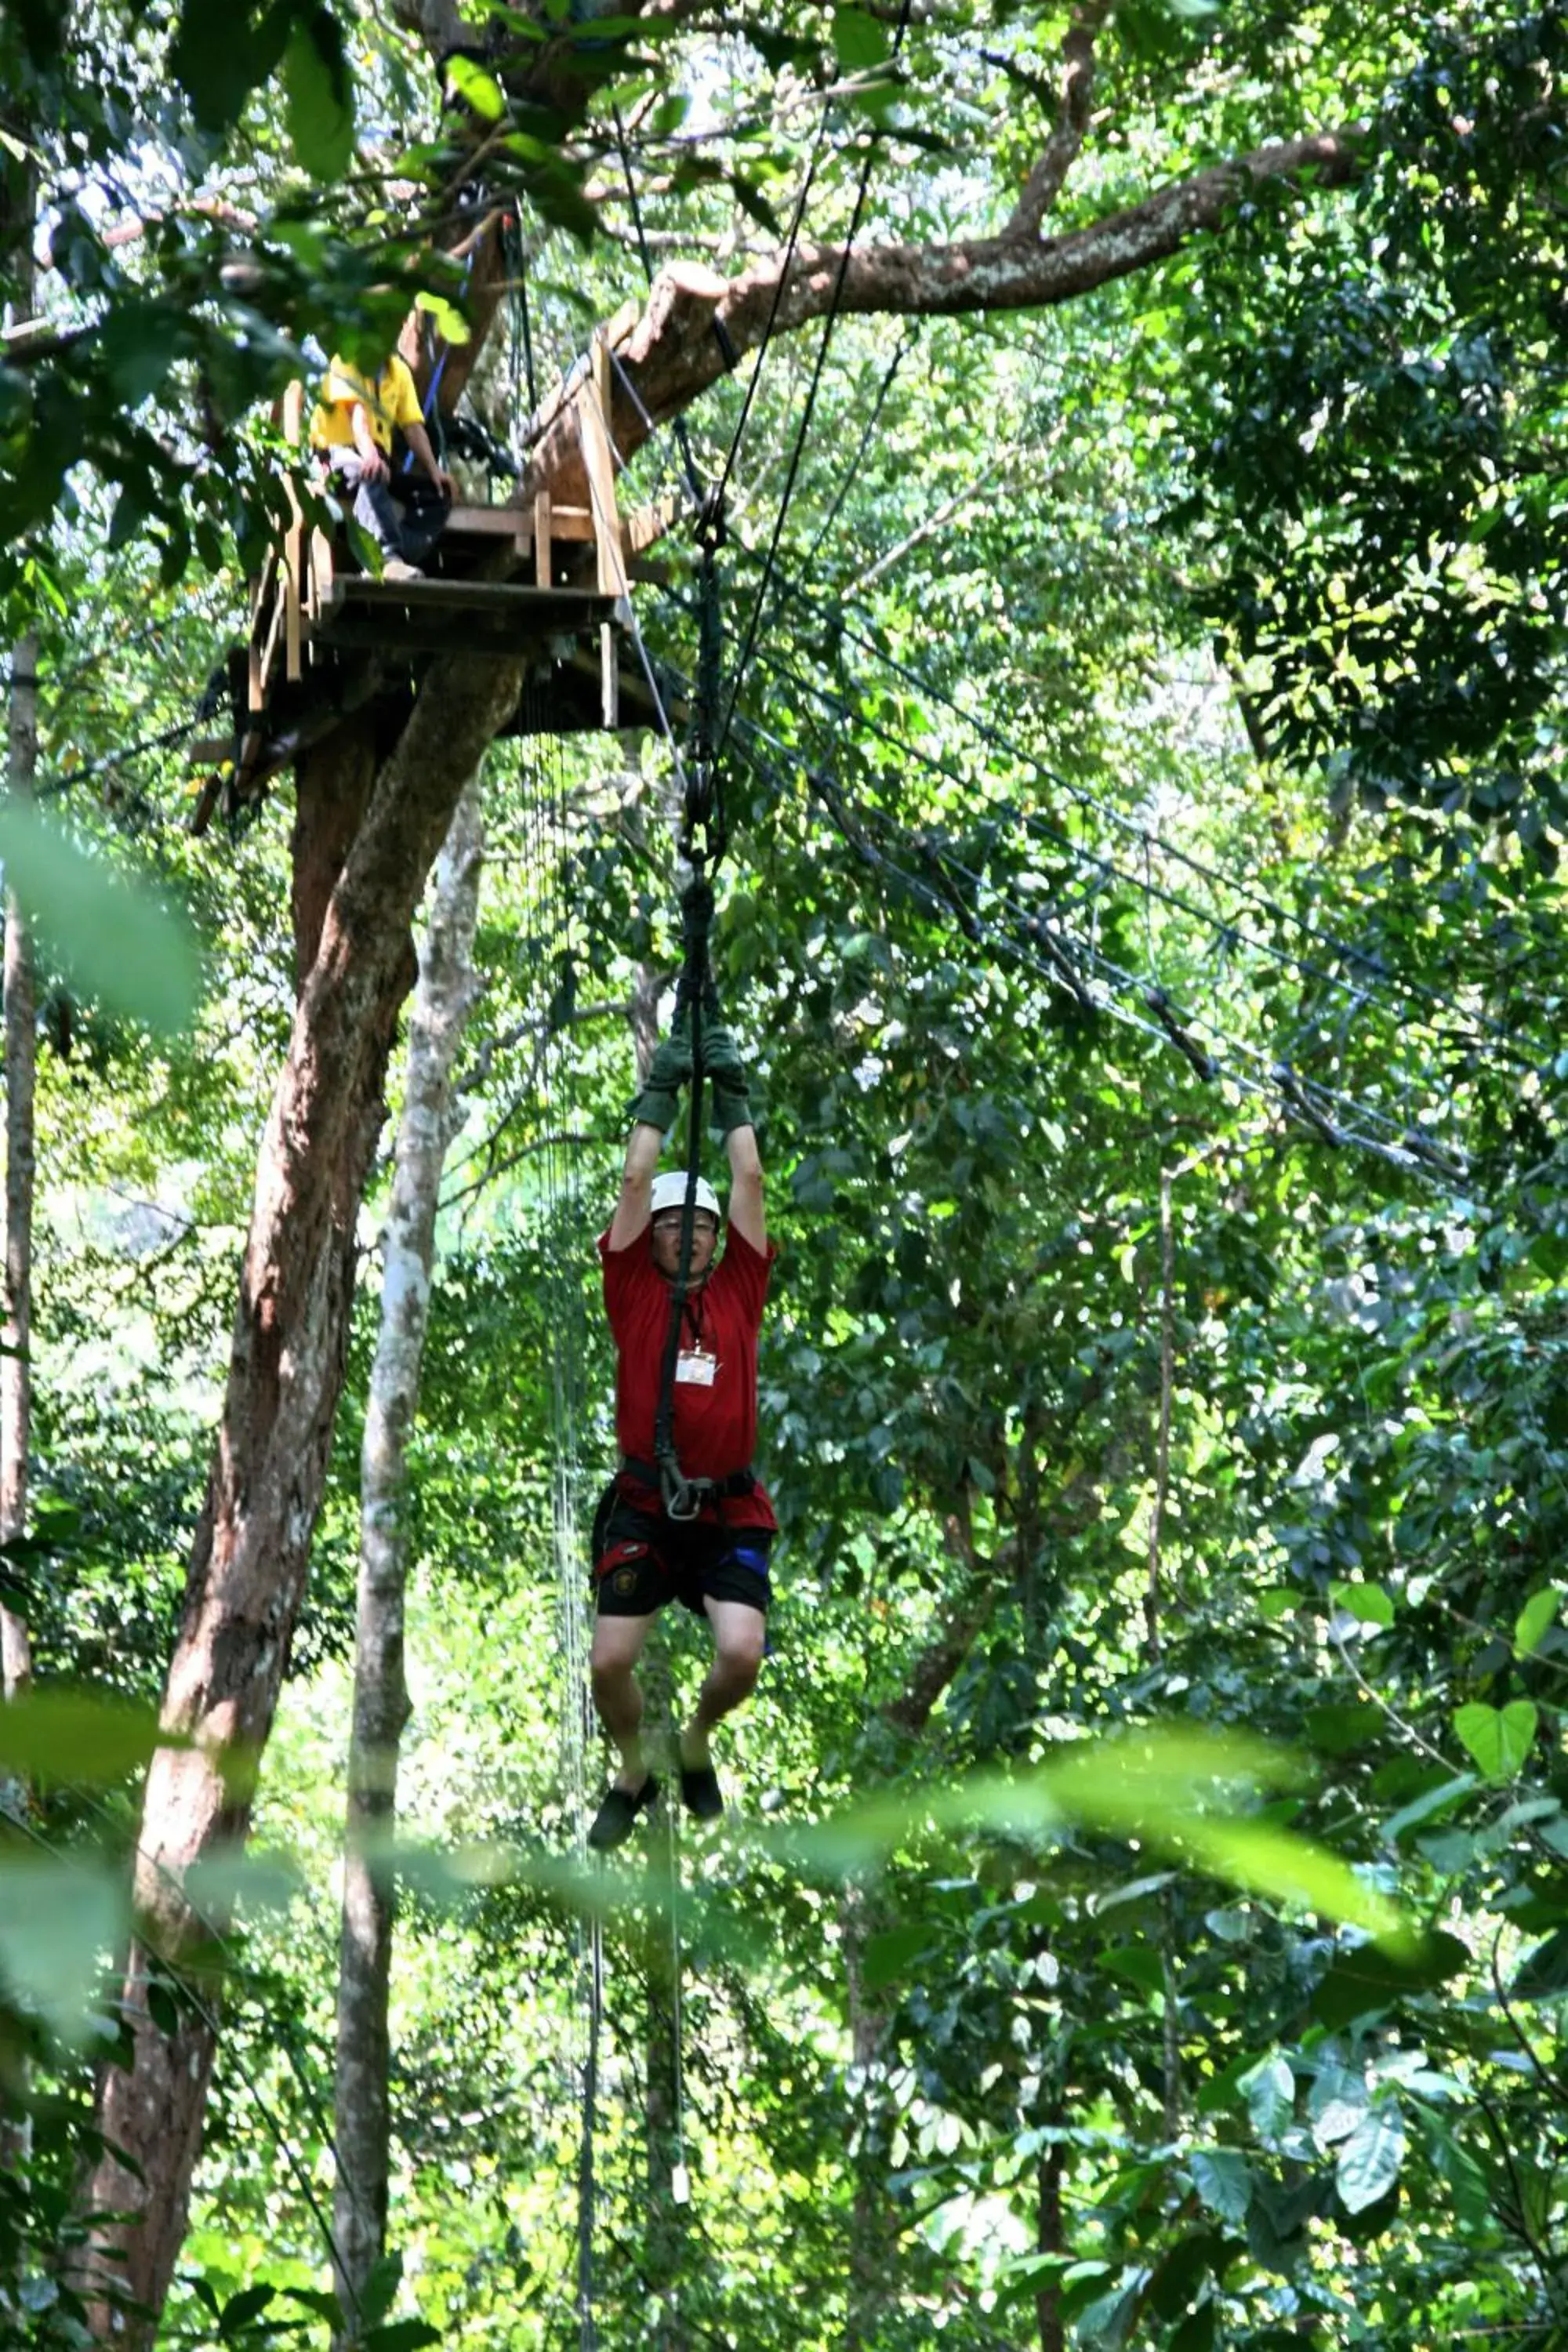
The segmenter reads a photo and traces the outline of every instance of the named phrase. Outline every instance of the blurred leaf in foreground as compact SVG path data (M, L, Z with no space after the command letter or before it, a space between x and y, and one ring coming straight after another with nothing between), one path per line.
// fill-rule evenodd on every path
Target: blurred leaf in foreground
M188 1027L196 1000L199 972L195 940L187 920L159 903L147 887L117 870L106 858L83 849L45 814L13 801L0 806L0 856L7 887L14 891L48 959L67 972L77 992L164 1034Z

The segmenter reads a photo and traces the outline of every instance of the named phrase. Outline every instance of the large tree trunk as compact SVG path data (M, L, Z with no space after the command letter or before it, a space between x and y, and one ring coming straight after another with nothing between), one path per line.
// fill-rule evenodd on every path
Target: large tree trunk
M461 789L521 689L521 663L456 656L432 667L397 751L372 785L374 756L367 733L341 735L300 768L294 896L301 990L289 1045L265 1131L240 1288L225 1408L190 1568L182 1624L166 1686L163 1722L189 1745L160 1751L148 1775L134 1886L142 1938L132 1947L122 1998L134 2044L130 2066L106 2070L100 2084L98 2125L129 2163L107 2154L89 2184L91 2205L129 2214L105 2231L131 2294L155 2312L162 2307L183 2234L216 2033L210 2008L186 2007L168 2036L151 2021L146 1991L156 1952L179 1960L213 1926L186 1898L183 1880L193 1862L245 1838L251 1805L250 1773L268 1738L301 1598L344 1370L357 1208L383 1116L384 1075L398 1013L413 975L408 925ZM121 2329L100 2310L98 2329L129 2345L150 2341L152 2328Z
M384 1856L395 1830L399 1744L408 1711L405 1668L407 1453L418 1401L442 1170L454 1129L453 1068L479 984L471 961L484 842L478 776L465 788L437 867L411 1020L405 1098L398 1131L392 1195L383 1238L381 1319L362 1447L361 1543L338 2001L334 2137L337 2172L333 2217L336 2281L351 2342L369 2273L384 2250L388 2199L390 2044L388 2002L395 1887Z
M0 1363L0 1542L10 1545L26 1533L31 1421L31 1330L32 1228L35 1171L36 1010L32 950L28 931L14 894L6 894L4 952L4 1052L5 1095L5 1293ZM37 635L29 632L14 646L8 735L7 788L12 797L32 799L37 764ZM28 1625L21 1612L0 1603L0 1682L6 1700L16 1697L32 1679Z

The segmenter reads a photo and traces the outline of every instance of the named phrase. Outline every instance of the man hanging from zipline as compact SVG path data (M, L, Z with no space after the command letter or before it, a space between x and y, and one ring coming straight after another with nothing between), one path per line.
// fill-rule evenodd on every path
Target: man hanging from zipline
M657 1456L672 1303L679 1278L689 1174L655 1174L681 1087L694 1082L690 1043L679 1031L658 1048L637 1099L615 1218L599 1242L606 1312L617 1349L616 1431L623 1462L599 1506L593 1539L597 1613L591 1658L594 1701L621 1767L600 1805L587 1841L599 1852L620 1845L658 1793L642 1750L643 1699L634 1673L654 1615L673 1598L710 1623L715 1654L691 1717L679 1736L682 1801L699 1820L716 1819L724 1804L709 1750L712 1727L752 1692L763 1654L774 1512L750 1465L756 1437L758 1339L773 1253L766 1239L762 1169L742 1060L727 1029L699 1024L700 1068L712 1084L715 1118L724 1131L731 1179L725 1248L716 1263L721 1204L706 1181L696 1180L688 1280L674 1363L669 1432L680 1475L673 1494Z

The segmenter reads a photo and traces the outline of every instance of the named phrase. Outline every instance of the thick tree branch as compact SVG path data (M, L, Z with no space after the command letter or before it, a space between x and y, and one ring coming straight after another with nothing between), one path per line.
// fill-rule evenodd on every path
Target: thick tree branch
M1219 227L1232 206L1252 185L1310 174L1331 186L1348 183L1361 169L1362 131L1353 127L1269 144L1158 191L1142 203L1058 237L1039 239L1010 234L940 245L865 244L848 256L838 309L845 315L951 316L1050 308L1167 259L1201 233ZM678 264L660 273L636 323L610 335L631 390L617 383L612 430L616 447L626 458L648 438L650 427L679 415L725 371L721 338L738 355L755 348L764 337L784 262L775 255L727 281L698 263ZM561 498L586 498L575 412L560 404L542 416L533 461L520 494L525 503L543 486ZM828 311L844 255L837 246L797 249L780 291L774 332L787 332Z
M1113 0L1081 0L1073 13L1063 45L1063 72L1055 127L1044 151L1032 170L1007 227L1007 235L1023 237L1037 236L1044 216L1057 197L1080 149L1088 124L1093 79L1095 41Z

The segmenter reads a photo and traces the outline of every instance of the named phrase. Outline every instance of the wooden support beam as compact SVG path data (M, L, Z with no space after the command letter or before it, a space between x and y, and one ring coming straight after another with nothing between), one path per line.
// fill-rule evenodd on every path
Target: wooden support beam
M293 467L285 473L284 480L291 518L285 535L281 586L284 612L285 677L292 683L302 677L301 641L301 602L305 538L303 512L298 495ZM283 397L283 433L292 450L299 452L302 445L304 419L304 386L298 379L289 384Z
M619 727L619 683L618 633L614 625L605 622L600 628L601 677L601 704L603 723L605 730L614 731Z
M552 542L554 527L551 498L548 490L540 490L534 500L535 583L542 589L552 585Z
M686 509L688 501L679 493L672 493L626 517L622 529L623 545L628 556L637 556L667 534Z
M250 607L250 625L247 640L248 709L258 713L264 708L268 683L266 657L263 649L266 641L264 625L274 584L277 563L276 551L269 547L264 559L261 572L253 587Z
M593 371L578 388L574 404L590 492L599 590L618 598L626 596L628 585L620 541L620 530L615 486L615 465L609 433L609 351L602 337L595 338Z

